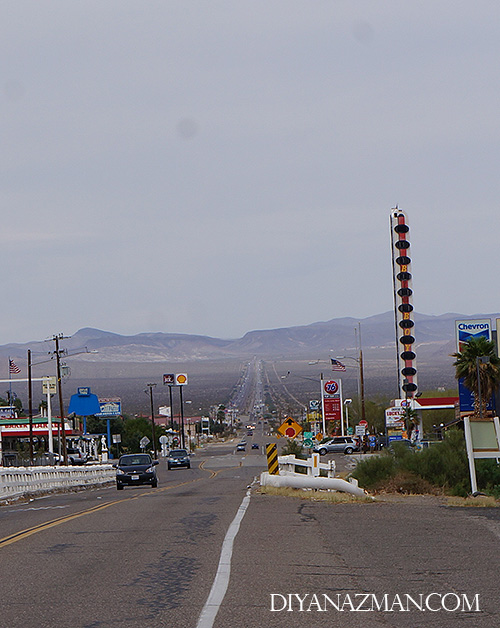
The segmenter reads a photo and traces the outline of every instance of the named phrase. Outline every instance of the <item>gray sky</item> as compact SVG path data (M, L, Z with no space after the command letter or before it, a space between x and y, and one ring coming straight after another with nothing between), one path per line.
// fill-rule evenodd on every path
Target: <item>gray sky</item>
M304 324L344 316L365 317L393 308L389 215L396 203L409 217L415 308L425 314L498 312L498 269L500 118L500 4L495 2L334 0L88 1L0 1L0 188L2 211L4 306L0 315L0 343L23 342L89 326L124 334L152 331L196 333L235 338L250 330Z

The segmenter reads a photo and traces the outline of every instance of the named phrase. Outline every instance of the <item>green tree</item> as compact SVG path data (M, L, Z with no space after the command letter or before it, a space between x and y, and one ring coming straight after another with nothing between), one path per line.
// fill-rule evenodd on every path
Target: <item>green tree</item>
M463 378L465 386L474 394L474 414L478 416L483 415L488 402L500 383L500 358L496 355L494 343L481 336L469 339L462 347L462 351L451 355L457 359L454 363L456 380ZM479 385L481 390L481 395L479 395Z

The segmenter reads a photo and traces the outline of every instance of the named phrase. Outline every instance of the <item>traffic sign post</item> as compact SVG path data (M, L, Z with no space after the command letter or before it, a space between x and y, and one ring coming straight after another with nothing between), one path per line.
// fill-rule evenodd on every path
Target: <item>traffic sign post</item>
M298 436L304 429L290 417L289 417L279 426L277 430L280 434L289 438L294 438Z

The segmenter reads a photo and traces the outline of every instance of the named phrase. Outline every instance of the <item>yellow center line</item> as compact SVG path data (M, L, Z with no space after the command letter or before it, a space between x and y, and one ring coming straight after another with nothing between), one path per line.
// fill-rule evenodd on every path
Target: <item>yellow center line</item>
M98 505L82 511L61 517L15 533L0 539L0 548L2 548L37 533L65 523L83 516L89 515L115 505L140 498L153 496L159 492L167 491L176 488L205 479L213 479L222 469L215 471L204 468L205 460L199 464L199 468L204 471L210 472L209 478L196 478L177 484L168 486L158 489L150 493L146 493Z

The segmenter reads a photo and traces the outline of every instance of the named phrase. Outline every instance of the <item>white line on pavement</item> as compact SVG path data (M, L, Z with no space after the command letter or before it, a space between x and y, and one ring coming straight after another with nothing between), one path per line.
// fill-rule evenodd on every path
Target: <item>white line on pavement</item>
M223 543L218 569L208 598L201 612L196 628L212 628L215 619L226 593L228 587L230 576L232 552L234 540L238 532L242 520L248 507L250 500L250 488L240 505L236 515L229 527Z

